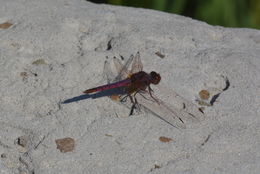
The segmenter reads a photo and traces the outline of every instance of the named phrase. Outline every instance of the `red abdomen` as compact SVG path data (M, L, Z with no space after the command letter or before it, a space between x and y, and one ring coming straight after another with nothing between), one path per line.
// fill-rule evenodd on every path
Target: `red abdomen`
M89 89L83 92L87 94L88 94L92 93L106 90L111 89L117 88L125 86L129 86L131 84L131 80L130 79L126 79L124 80L110 84L105 85Z

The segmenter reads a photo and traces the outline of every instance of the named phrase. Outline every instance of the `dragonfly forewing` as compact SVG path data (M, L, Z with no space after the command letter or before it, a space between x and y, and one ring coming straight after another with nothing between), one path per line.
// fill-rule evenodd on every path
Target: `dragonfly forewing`
M117 59L119 58L114 57L114 65L118 74L114 80L115 81L119 81L124 79L128 77L131 73L128 69L134 58L132 55L130 57L124 65L121 61L122 60Z
M106 60L104 64L103 73L103 77L105 81L109 84L113 82L115 78L115 74L113 73L111 67L110 62Z
M140 58L140 54L138 51L133 59L133 61L131 69L131 74L133 74L139 72L143 70L143 65Z
M156 86L155 89L156 94L159 94L164 97L169 99L167 99L168 102L166 103L172 103L171 105L175 106L179 111L184 113L185 119L190 121L197 122L201 121L205 119L205 114L199 110L198 106L194 104L190 101L186 99L177 93L173 90L165 86L165 85L160 84Z
M163 101L156 97L156 101L147 93L138 93L136 96L139 106L140 105L144 108L149 112L150 112L159 118L163 120L171 125L175 127L184 129L187 126L184 124L183 117L183 113L179 112L178 109L174 108L174 106L170 106L166 105Z

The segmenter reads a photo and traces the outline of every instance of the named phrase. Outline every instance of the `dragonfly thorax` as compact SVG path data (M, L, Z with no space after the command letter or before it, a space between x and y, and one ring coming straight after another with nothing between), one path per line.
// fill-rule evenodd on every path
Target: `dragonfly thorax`
M157 73L153 71L150 73L150 79L151 83L156 85L157 84L160 82L161 78L160 74Z

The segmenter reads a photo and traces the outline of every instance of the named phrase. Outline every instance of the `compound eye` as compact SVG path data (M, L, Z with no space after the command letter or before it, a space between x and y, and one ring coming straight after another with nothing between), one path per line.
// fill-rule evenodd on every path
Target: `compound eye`
M153 71L150 73L152 80L153 85L154 84L158 84L160 82L161 78L159 74Z
M153 71L149 74L153 77L155 77L157 73Z

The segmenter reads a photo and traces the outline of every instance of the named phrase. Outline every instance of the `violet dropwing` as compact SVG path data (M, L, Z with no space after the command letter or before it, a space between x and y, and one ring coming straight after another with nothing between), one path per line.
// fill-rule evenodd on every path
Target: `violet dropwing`
M160 75L154 71L147 73L143 71L143 66L141 61L139 51L135 56L131 56L124 65L119 58L114 58L114 65L118 75L114 75L111 68L110 63L107 59L105 62L104 67L104 75L107 81L107 85L100 86L86 90L84 93L88 94L102 91L112 89L118 89L122 92L119 94L111 95L110 98L119 102L125 105L131 109L130 116L133 112L135 108L138 112L143 109L155 115L171 125L178 128L186 128L185 121L199 121L204 119L205 115L196 105L185 99L172 90L165 88L160 86L157 91L164 92L175 104L176 102L179 107L164 102L160 99L153 93L155 93L150 86L152 84L158 86L161 79ZM131 69L129 71L129 67L132 63Z

